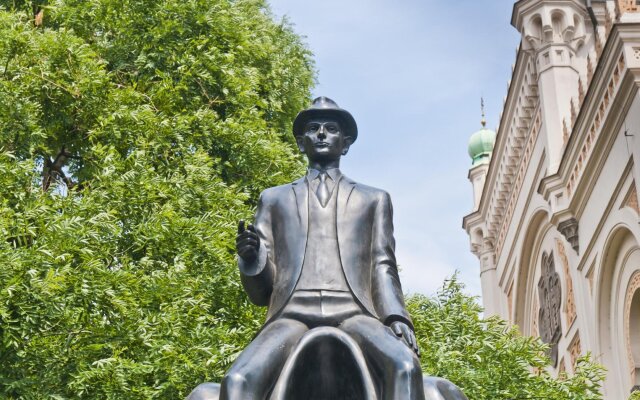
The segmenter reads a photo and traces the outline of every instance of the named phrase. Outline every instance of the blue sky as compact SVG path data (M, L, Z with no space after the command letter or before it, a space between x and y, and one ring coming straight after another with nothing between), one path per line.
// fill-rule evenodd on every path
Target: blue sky
M470 159L466 151L469 136L480 128L480 97L484 95L488 125L492 130L496 127L520 36L510 23L513 0L468 0L452 1L416 0L326 0L322 1L270 0L272 11L278 17L286 16L296 32L302 35L315 57L319 81L312 94L328 96L353 114L359 126L359 138L341 164L341 171L356 181L388 190L393 200L397 255L404 291L412 293L433 294L456 269L470 294L480 295L479 262L469 251L468 237L462 228L462 217L472 209L472 190L467 178Z

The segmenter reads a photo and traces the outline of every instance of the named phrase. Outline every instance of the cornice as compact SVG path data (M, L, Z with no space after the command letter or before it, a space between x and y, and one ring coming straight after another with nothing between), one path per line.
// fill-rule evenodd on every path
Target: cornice
M524 15L534 8L538 8L545 5L566 6L567 4L567 0L520 0L514 3L511 20L511 25L520 31L522 27ZM584 12L585 16L588 14L584 0L571 0L571 3L579 9Z
M519 258L521 252L515 252L518 249L519 241L512 241L508 248L504 247L503 246L501 254L497 255L495 260L497 264L505 265L501 277L501 281L504 279L504 275L508 272L507 270L512 269L513 262ZM537 168L536 168L533 180L538 182L545 170L546 154L543 150L537 161ZM520 218L515 226L514 237L522 237L523 231L525 235L530 221L523 218ZM523 210L530 210L534 201L535 190L529 190L526 198L522 206ZM534 212L531 213L531 215L535 214L541 208L534 208ZM503 262L501 262L503 255L506 257ZM543 211L547 211L546 206Z
M529 53L523 50L520 44L517 54L516 61L513 71L511 82L509 86L506 99L503 108L504 112L501 117L491 158L488 168L487 176L483 188L483 190L478 210L463 218L463 226L466 226L466 222L474 215L478 215L480 218L485 219L489 208L489 204L492 194L489 189L495 185L498 173L498 167L501 161L501 157L497 156L502 154L506 146L511 121L515 112L515 105L518 100L519 92L520 88L523 83L528 61L530 57Z
M479 211L475 211L463 217L463 221L462 226L467 232L469 232L472 226L476 224L477 224L478 220L480 220L480 215Z

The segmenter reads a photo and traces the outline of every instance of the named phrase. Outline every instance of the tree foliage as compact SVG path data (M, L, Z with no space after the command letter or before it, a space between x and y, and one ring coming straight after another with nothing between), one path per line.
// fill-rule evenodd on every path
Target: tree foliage
M237 220L249 217L258 191L297 177L304 165L291 144L290 126L296 112L306 105L313 80L313 67L309 52L287 23L274 21L263 1L191 0L61 0L35 6L30 2L0 1L0 79L0 398L172 399L183 397L199 382L219 380L228 366L263 322L263 312L250 306L239 285L233 246ZM41 23L34 20L34 10L40 13Z
M498 317L481 318L482 310L474 298L464 294L462 286L455 277L446 281L437 295L431 298L417 295L408 299L408 308L411 313L422 352L421 363L426 374L446 377L461 387L470 400L510 400L523 399L588 400L601 398L600 389L604 374L602 367L592 362L589 355L579 358L572 376L562 372L559 379L552 378L548 370L550 361L545 352L547 348L539 339L520 335L517 327L509 325Z

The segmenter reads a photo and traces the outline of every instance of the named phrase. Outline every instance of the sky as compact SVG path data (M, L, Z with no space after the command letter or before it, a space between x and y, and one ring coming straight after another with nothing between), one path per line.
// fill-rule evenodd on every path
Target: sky
M354 116L358 125L358 139L341 163L341 171L356 181L389 191L393 203L397 260L404 292L433 295L446 279L458 271L459 280L465 284L467 293L480 296L479 260L470 253L468 236L462 228L462 217L472 211L472 188L467 176L471 161L467 151L469 137L481 127L480 97L484 97L487 126L494 130L497 124L521 35L510 24L513 0L341 0L308 1L294 0L268 0L277 19L286 18L314 54L318 76L313 95L330 97Z

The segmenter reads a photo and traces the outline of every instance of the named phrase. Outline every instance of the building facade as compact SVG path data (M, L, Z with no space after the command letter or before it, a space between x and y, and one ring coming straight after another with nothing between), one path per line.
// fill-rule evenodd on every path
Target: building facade
M468 174L474 190L474 209L462 222L470 238L471 250L479 259L483 299L486 314L500 316L517 325L523 334L537 336L550 345L554 373L573 373L578 357L590 352L608 371L603 390L605 399L617 400L626 399L634 388L640 388L640 222L638 200L640 175L640 0L519 0L514 5L511 23L522 36L494 143L487 144L491 134L484 129L472 136L469 152L474 160Z

